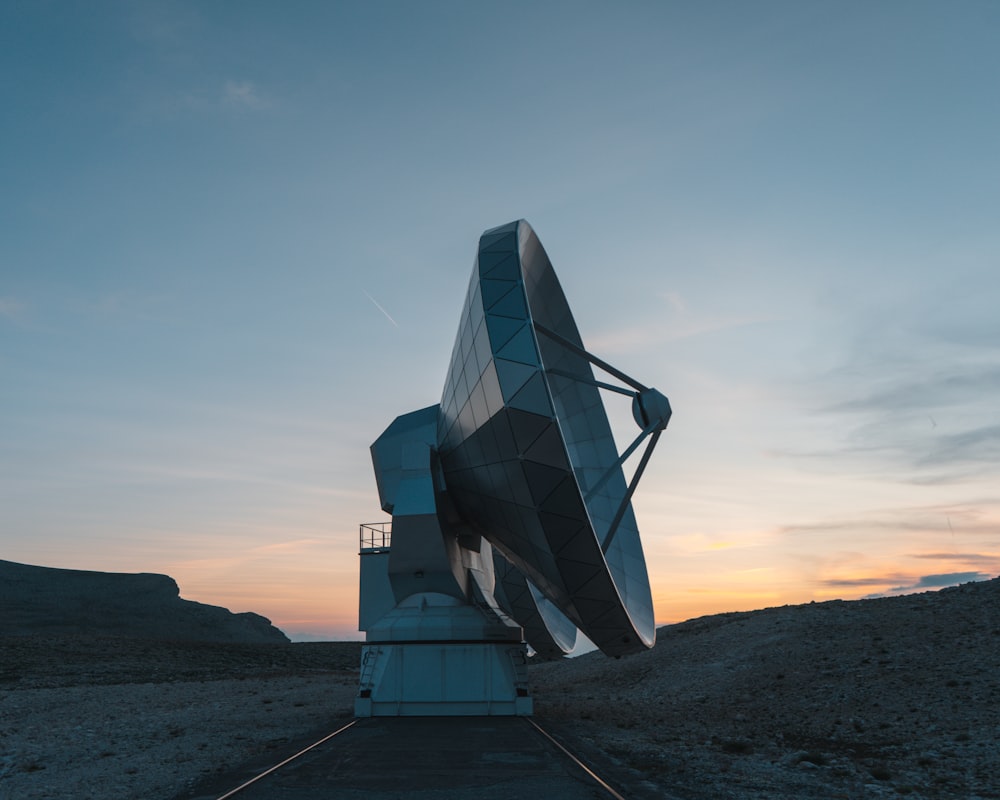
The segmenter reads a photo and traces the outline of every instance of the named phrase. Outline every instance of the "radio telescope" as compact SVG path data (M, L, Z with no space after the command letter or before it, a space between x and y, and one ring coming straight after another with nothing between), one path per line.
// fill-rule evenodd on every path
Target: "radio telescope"
M527 647L548 658L571 651L579 630L607 655L620 656L651 648L656 640L652 598L631 498L672 412L667 398L586 351L553 267L532 228L522 219L482 234L440 404L399 416L370 447L381 505L393 522L361 525L360 629L365 631L357 716L436 715L528 715L533 710L526 679ZM602 389L631 397L632 414L641 431L619 455L600 395ZM646 442L631 479L626 482L622 464ZM595 378L594 366L617 382Z

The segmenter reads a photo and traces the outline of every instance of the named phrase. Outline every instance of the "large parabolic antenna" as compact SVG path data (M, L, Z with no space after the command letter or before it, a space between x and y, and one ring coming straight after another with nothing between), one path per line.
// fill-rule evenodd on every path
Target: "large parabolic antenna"
M391 539L381 526L362 526L361 628L367 632L357 714L524 714L532 710L524 675L525 642L542 656L555 656L572 650L578 628L604 652L618 657L654 646L655 632L651 594L631 498L671 412L668 399L587 352L549 259L531 227L522 219L482 234L440 405L399 417L371 447L382 508L393 515ZM630 396L639 434L620 454L599 393L602 389ZM646 442L630 481L626 482L622 464ZM595 378L594 366L617 382Z

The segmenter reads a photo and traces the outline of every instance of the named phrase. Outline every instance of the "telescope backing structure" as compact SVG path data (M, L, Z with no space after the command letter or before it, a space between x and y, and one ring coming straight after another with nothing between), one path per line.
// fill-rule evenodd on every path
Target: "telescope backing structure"
M361 716L432 715L527 715L533 711L526 678L528 646L543 657L559 657L574 648L578 629L608 655L620 656L653 647L655 632L651 594L631 498L672 410L666 398L586 351L550 261L531 227L522 219L482 234L440 404L399 416L371 447L381 506L393 523L361 526L360 629L366 631L356 715ZM629 396L640 433L619 455L600 396L600 388ZM630 481L626 482L622 465L646 441L646 446ZM593 366L619 383L595 379Z

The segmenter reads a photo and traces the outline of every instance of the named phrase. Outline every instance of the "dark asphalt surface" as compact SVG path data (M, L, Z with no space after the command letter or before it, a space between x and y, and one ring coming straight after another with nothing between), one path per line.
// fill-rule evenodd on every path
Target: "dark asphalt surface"
M609 800L612 796L552 744L525 719L514 717L416 717L360 719L354 726L237 794L232 800L382 800L444 798L459 800L508 800L525 797L540 797L546 800ZM200 800L214 800L295 752L291 751L258 764L248 764L242 771L199 788L191 797ZM299 750L313 742L303 742Z

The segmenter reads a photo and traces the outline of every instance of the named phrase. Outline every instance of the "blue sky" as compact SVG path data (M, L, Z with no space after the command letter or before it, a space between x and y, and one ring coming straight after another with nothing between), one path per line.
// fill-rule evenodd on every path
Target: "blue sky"
M7 3L0 13L0 559L73 568L165 572L178 578L184 597L264 613L294 635L347 636L356 625L356 524L381 518L367 448L395 416L438 401L480 232L523 216L534 226L552 258L588 348L671 397L675 414L634 501L661 623L717 611L927 588L1000 573L1000 111L1000 6L972 1L949 4L912 2L600 3ZM613 420L629 416L609 397Z

